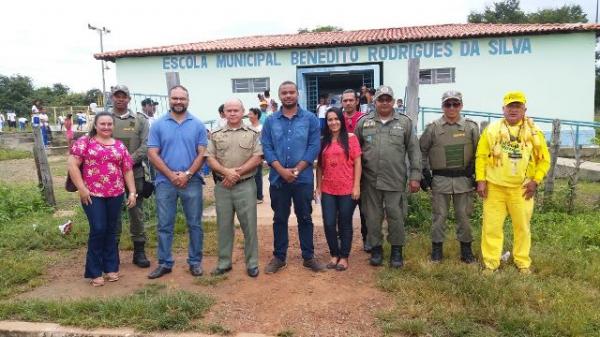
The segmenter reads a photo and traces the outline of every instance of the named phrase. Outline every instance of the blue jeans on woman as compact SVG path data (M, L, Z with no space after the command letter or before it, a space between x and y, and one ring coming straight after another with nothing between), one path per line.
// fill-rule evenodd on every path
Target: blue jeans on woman
M123 202L124 194L114 197L91 197L91 204L82 206L87 216L90 227L84 278L94 278L101 277L103 273L119 272L118 226L121 215L121 207Z
M321 199L322 212L323 218L325 235L330 251L331 257L348 258L351 248L353 232L352 222L352 218L356 203L351 197L351 195L333 195L322 192Z
M174 260L172 254L172 246L177 208L177 199L180 198L188 228L189 239L188 256L187 263L191 266L196 266L201 264L202 260L203 236L202 215L203 202L202 197L202 188L203 182L196 174L188 183L185 188L178 188L169 182L160 182L155 186L158 223L157 227L158 235L158 250L157 252L159 265L168 268L172 268L174 264Z

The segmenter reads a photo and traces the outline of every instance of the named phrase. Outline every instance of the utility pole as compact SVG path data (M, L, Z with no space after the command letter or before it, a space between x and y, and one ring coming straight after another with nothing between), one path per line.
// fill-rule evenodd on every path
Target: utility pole
M105 27L100 28L92 26L92 25L88 23L88 29L97 31L99 33L100 43L100 50L102 54L104 52L103 47L103 34L107 34L111 32L110 30ZM109 69L105 66L105 61L101 59L102 80L102 95L104 96L106 92L105 79L105 69Z

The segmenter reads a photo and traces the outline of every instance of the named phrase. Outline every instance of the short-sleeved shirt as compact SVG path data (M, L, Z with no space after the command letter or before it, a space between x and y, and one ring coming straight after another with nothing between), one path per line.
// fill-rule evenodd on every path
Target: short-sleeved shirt
M242 124L242 126L234 129L227 126L213 132L207 148L207 156L213 157L222 165L227 168L235 168L241 166L253 156L263 154L260 142L260 134L257 130ZM255 170L241 177L241 179L245 179L255 175Z
M354 178L354 160L361 155L361 149L357 137L349 133L349 145L348 158L343 148L339 142L333 142L324 149L321 158L322 176L321 191L328 194L335 195L348 195L352 193Z
M193 116L190 112L186 112L185 118L180 124L172 117L170 112L155 122L150 130L148 140L148 148L158 148L160 157L171 171L179 171L183 172L189 169L198 155L198 146L207 146L207 131L205 125L197 118ZM158 170L155 182L156 185L165 182L170 183L169 179ZM201 177L197 171L194 176Z
M406 179L417 181L421 180L421 154L417 137L412 122L407 115L395 114L385 123L377 113L372 113L361 118L355 130L357 136L363 152L362 157L362 182L374 185L378 190L406 192ZM410 162L408 167L405 159L407 154Z
M87 136L82 136L73 145L70 150L70 154L80 158L82 162L82 178L91 195L97 197L113 197L118 196L125 192L124 174L132 169L133 163L125 145L117 139L113 145L104 145L94 139Z
M12 121L12 122L16 121L16 113L12 112L8 112L7 115L7 117L8 121Z
M326 104L322 105L320 104L316 107L318 118L322 119L326 118L326 113L329 108L330 107Z

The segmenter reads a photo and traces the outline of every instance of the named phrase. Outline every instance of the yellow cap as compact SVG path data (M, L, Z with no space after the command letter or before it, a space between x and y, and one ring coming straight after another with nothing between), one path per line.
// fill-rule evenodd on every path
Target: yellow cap
M506 93L503 99L503 105L505 106L509 104L514 102L518 102L524 104L526 103L526 99L525 94L521 91L511 91L507 93Z

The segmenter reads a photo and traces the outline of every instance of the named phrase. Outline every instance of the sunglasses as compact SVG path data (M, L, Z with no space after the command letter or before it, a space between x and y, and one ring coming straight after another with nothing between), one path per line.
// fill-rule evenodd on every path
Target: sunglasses
M445 102L444 104L443 102L443 107L448 108L457 108L461 106L461 103L459 102Z

